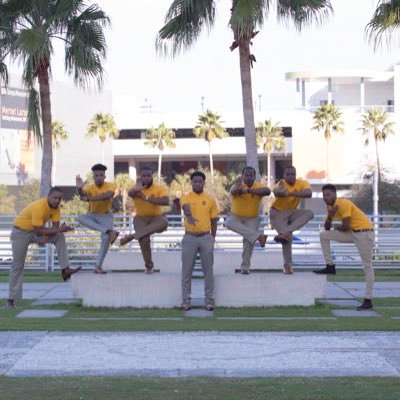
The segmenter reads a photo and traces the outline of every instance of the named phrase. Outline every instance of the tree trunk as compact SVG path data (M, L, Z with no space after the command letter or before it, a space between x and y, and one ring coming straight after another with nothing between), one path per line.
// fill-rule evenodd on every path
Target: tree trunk
M242 95L245 140L246 148L246 155L247 165L253 167L256 171L256 176L259 177L259 167L257 149L256 135L255 131L254 110L252 95L252 87L251 74L249 40L241 40L239 46L240 68Z
M104 164L104 141L101 140L101 163Z
M270 151L268 151L267 154L267 184L268 188L271 188L271 158Z
M379 188L381 180L381 174L380 159L379 155L378 140L375 139L375 143L376 161L377 179L378 184L378 188Z
M53 161L52 136L52 127L51 125L52 121L51 110L50 91L48 67L44 66L38 69L38 75L40 98L40 102L42 118L43 136L43 150L41 170L40 195L42 197L47 195L51 187L52 161Z
M56 169L57 153L56 147L54 144L53 149L53 157L52 174L52 185L56 185Z
M158 183L162 182L161 181L161 171L162 157L162 153L160 150L159 154L158 165Z
M209 154L210 166L210 170L212 182L214 180L214 176L213 159L211 145L211 141L208 141L209 147Z
M329 181L329 141L330 140L326 139L326 177L328 183Z

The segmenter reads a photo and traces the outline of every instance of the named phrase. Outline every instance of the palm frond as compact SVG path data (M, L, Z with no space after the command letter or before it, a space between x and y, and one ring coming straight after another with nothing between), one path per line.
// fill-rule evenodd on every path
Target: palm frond
M164 56L168 55L175 56L183 50L192 46L196 42L204 27L208 32L212 27L215 20L215 0L174 0L166 14L165 20L165 24L159 31L157 35L155 45L158 52Z
M387 44L389 46L393 38L393 34L397 32L400 26L400 0L380 0L372 17L365 29L367 40L374 45L375 50L382 45L382 40L385 39Z
M309 25L313 23L320 25L328 19L333 12L333 9L330 0L277 0L277 16L278 20L287 21L293 21L296 29L300 30L305 25Z

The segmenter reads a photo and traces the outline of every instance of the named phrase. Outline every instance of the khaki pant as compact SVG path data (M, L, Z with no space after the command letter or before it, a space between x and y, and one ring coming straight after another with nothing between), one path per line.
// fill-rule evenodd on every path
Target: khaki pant
M9 275L9 299L19 300L22 299L23 273L26 256L30 243L38 243L39 237L32 232L25 231L14 227L11 232L10 239L11 239L13 260ZM46 243L53 243L57 250L57 255L61 269L67 268L69 265L68 253L64 235L62 232L46 237Z
M277 232L285 235L289 238L288 243L284 244L282 242L282 248L284 264L286 266L292 266L292 233L297 230L304 226L308 222L315 216L311 210L297 209L290 209L279 211L271 208L269 216L271 225L275 228Z
M197 254L199 251L202 269L204 275L205 293L205 299L206 303L213 303L214 297L214 281L213 274L214 248L215 238L210 234L198 237L187 234L184 234L182 241L182 301L190 303L191 299L191 286L192 274Z
M156 233L160 233L166 230L168 226L168 221L166 217L162 216L151 216L147 217L141 216L135 216L133 221L135 232L134 236L139 242L146 269L152 269L154 265L152 260L150 235Z
M110 212L105 214L95 213L89 213L77 216L77 221L81 224L93 230L101 231L101 243L96 263L96 267L101 267L110 245L109 238L108 231L113 229L113 214Z
M374 282L374 272L372 264L373 249L375 236L373 231L361 232L330 230L331 231L320 231L320 240L323 254L327 264L334 264L331 251L330 241L334 241L342 243L354 243L357 248L362 261L366 280L366 293L365 298L370 299L372 298Z
M253 251L254 247L254 243L261 234L263 234L263 231L259 229L260 222L260 218L258 216L253 218L245 217L240 217L232 214L227 217L225 224L227 228L239 234L243 237L243 247L241 269L244 270L248 270L250 267L251 258Z

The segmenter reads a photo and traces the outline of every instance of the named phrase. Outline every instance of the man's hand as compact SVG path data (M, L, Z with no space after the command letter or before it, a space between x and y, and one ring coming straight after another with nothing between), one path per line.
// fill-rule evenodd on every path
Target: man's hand
M188 224L191 225L195 226L197 221L197 219L195 219L192 215L188 215L186 216Z
M143 186L142 182L140 178L138 178L135 185L134 190L139 192L140 191L143 189L144 189L144 184Z
M79 174L77 175L76 176L76 188L78 189L82 189L84 187L84 183L82 179Z
M61 233L68 232L74 230L74 228L70 226L65 224L66 223L62 223L59 227L59 232L63 232Z
M284 180L280 180L278 186L278 188L274 190L274 193L280 197L284 197L288 196L289 193L283 181Z
M328 219L332 220L338 210L338 205L337 205L333 207L329 207L328 210L328 216L327 214Z

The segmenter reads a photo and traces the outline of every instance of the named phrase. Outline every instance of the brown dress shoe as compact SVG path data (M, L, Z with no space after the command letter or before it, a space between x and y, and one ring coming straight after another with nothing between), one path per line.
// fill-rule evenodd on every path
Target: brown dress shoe
M285 274L289 275L293 274L293 270L291 266L287 265L286 264L283 268L284 275Z
M180 307L181 310L186 311L190 310L191 308L191 304L187 302L183 302Z
M97 274L107 274L107 272L100 266L96 266L94 269L94 273Z
M115 242L119 235L119 232L114 230L110 230L108 233L110 244L113 244Z
M62 279L65 281L70 278L73 274L81 270L82 267L80 266L81 267L73 268L68 267L61 270Z
M119 241L120 246L124 246L125 245L134 239L134 235L132 234L126 234L128 235L124 235L120 240L120 243Z
M259 235L257 239L259 242L261 247L264 248L267 240L267 235L262 234L260 235Z
M212 303L208 303L205 305L205 309L208 311L214 311L215 307L216 306Z

